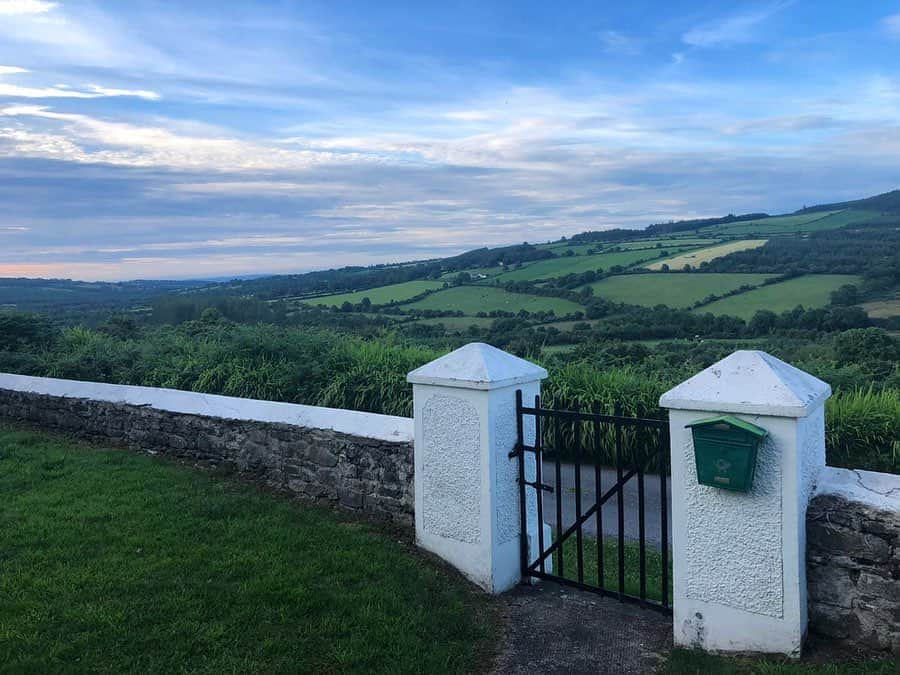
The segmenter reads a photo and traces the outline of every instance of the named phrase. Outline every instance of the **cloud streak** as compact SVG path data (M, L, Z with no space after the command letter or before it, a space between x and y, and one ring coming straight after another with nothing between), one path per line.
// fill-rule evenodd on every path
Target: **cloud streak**
M793 0L774 3L759 9L734 14L703 23L687 31L682 38L683 42L691 46L704 48L725 46L756 41L760 36L760 30L763 24L774 15L789 6Z
M803 5L780 3L710 19L702 5L662 12L652 26L637 24L615 6L575 22L538 5L506 17L499 8L448 17L436 6L374 15L323 5L315 23L292 4L265 9L225 3L212 14L200 2L184 6L99 3L58 5L0 20L0 88L0 272L111 279L285 272L447 255L478 246L545 240L581 231L735 212L780 211L892 189L900 164L900 85L879 59L861 62L858 49L843 62L840 35L829 34L827 44L836 46L827 67L783 58L778 69L762 68L758 40L784 14L779 30L801 30ZM876 14L866 28L885 54L900 48ZM794 34L794 45L826 39Z

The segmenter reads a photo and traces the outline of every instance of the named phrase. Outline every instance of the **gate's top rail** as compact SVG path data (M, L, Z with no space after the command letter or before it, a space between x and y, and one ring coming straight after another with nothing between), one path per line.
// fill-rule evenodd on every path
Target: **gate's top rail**
M589 421L639 426L653 426L661 428L667 428L669 423L667 419L635 417L619 415L612 415L583 411L567 410L551 408L522 406L519 411L523 414L545 417L554 417L566 419L573 421Z

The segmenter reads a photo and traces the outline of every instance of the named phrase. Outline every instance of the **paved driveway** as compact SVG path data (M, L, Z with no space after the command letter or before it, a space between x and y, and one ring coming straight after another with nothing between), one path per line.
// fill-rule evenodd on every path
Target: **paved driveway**
M659 547L661 537L660 476L646 473L644 486L645 504L645 529L647 546ZM575 522L576 505L575 490L575 466L569 463L561 463L562 490L558 492L562 496L563 528L567 528ZM632 540L638 540L638 488L637 475L626 483L624 490L625 538ZM596 503L595 471L593 465L581 466L582 513ZM602 506L603 537L618 535L618 515L617 500L615 494ZM552 527L556 528L556 506L557 492L543 492L543 520ZM616 483L616 469L603 468L601 472L601 488L604 493ZM555 462L544 461L542 467L544 483L555 487ZM592 516L583 526L586 535L597 537L597 518ZM669 541L671 546L671 507L668 511L668 523ZM667 496L671 505L670 481L667 477Z

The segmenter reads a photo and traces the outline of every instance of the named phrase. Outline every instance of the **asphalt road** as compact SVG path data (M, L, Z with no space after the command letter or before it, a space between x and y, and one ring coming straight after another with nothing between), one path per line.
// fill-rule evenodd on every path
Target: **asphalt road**
M644 507L646 544L659 548L661 539L660 476L647 473L644 478ZM625 484L623 494L624 530L626 539L635 540L639 538L638 512L639 508L638 479L636 475ZM561 489L558 493L562 497L563 530L575 523L576 506L575 487L575 468L573 464L561 463ZM543 520L555 529L557 525L556 520L557 496L555 476L555 462L545 461L542 466L542 482L555 488L553 493L543 492ZM581 467L581 504L583 513L596 503L595 468L591 465ZM618 536L618 511L617 498L614 494L602 507L603 537ZM603 493L616 484L616 470L604 468L601 472L600 486ZM594 515L583 526L583 532L590 537L597 537L597 519ZM669 541L671 547L671 507L667 514ZM671 505L670 481L667 477L667 497Z

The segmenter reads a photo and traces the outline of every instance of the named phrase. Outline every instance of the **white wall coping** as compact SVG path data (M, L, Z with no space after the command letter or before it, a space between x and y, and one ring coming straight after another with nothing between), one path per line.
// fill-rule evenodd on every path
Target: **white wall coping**
M900 475L826 466L820 474L814 495L828 495L840 497L852 502L859 502L878 510L900 513Z
M162 388L100 383L9 374L0 374L0 389L59 397L85 399L137 406L145 406L170 412L226 419L288 424L301 427L330 430L354 436L392 442L413 442L413 419L358 411L241 398Z

